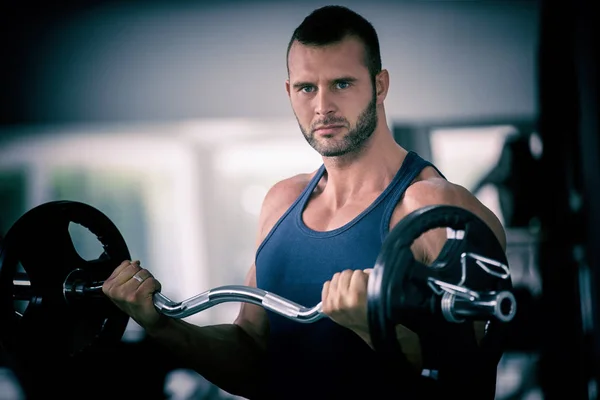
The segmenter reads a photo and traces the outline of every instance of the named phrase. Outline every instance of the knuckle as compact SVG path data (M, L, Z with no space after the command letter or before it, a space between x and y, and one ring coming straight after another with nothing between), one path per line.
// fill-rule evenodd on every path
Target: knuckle
M128 303L136 303L138 299L136 292L129 292L123 296L124 301Z
M360 297L357 293L351 293L348 297L348 306L351 308L355 308L359 306L361 302Z
M336 292L336 286L334 285L328 285L326 288L326 292L328 299L332 299L335 296Z
M341 303L340 298L339 296L335 296L335 297L331 299L330 304L331 309L334 310L338 310L342 307L340 307Z
M102 291L104 295L110 298L113 298L112 292L110 288L104 285L102 287Z
M144 280L144 282L139 286L138 290L144 293L148 292L152 292L155 291L157 286L158 286L158 282L154 279L151 277L149 277Z

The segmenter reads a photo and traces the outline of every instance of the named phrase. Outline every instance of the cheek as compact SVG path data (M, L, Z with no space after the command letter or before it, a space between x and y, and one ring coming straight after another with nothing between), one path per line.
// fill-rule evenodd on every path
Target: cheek
M371 98L366 102L363 101L359 103L355 102L349 105L347 109L347 117L350 123L354 126L357 124L360 117L367 109L369 106Z
M355 120L356 118L361 112L364 106L363 105L364 100L363 100L362 96L359 96L353 93L353 94L347 93L349 94L341 95L337 98L336 106L339 114L345 117L350 121Z
M340 116L344 117L347 121L350 126L355 126L358 120L359 114L360 116L361 110L355 105L357 104L350 104L346 107L340 109Z
M312 119L312 114L310 104L310 102L305 99L296 98L292 100L291 105L297 117L304 123L310 122Z

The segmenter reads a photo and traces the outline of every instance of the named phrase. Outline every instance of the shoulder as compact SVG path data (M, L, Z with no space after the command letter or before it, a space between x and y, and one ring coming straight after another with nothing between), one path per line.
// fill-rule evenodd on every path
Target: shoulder
M307 186L316 173L316 171L309 173L304 173L295 175L277 182L269 189L264 199L264 206L291 205Z
M314 171L310 173L301 173L279 181L274 184L268 191L264 198L261 209L259 220L259 243L263 239L286 211L298 198L318 171Z
M506 234L503 226L497 216L474 195L463 186L453 183L437 175L426 173L423 177L419 178L408 187L402 200L398 205L395 211L391 224L393 226L399 222L402 218L411 212L423 207L431 205L451 205L463 208L475 214L485 222L495 234L504 249L506 248Z

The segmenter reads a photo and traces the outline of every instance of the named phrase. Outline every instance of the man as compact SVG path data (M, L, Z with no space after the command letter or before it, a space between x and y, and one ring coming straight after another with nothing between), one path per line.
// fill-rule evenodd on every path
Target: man
M381 67L377 34L369 22L347 8L330 6L313 11L294 32L288 48L288 77L286 89L301 130L309 144L323 156L323 166L314 172L295 176L274 184L264 199L258 225L256 258L247 275L245 284L269 291L308 307L323 301L323 312L330 317L311 324L300 324L250 304L241 304L240 313L232 324L200 327L159 315L153 307L152 292L162 289L160 283L136 262L123 262L103 285L104 293L144 328L150 337L167 346L200 374L228 392L250 398L378 398L412 393L423 366L420 338L406 327L397 326L398 337L409 366L404 369L398 361L400 374L390 373L394 367L381 362L371 345L367 320L366 290L369 275L386 234L409 212L430 204L452 204L471 210L489 224L504 247L505 243L503 228L495 216L464 188L449 183L434 167L396 143L386 123L384 103L389 87L389 73ZM436 258L446 239L444 229L432 231L414 244L415 255L425 263Z

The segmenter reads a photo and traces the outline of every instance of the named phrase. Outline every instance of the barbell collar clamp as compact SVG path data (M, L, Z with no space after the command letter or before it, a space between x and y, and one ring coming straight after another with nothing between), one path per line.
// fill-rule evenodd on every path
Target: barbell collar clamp
M441 308L442 314L447 321L451 322L460 323L465 321L465 319L477 319L482 320L494 318L502 322L509 322L514 318L517 308L517 303L513 294L509 291L502 291L498 292L479 292L477 300L471 300L465 299L452 293L446 292L442 295L441 304Z

